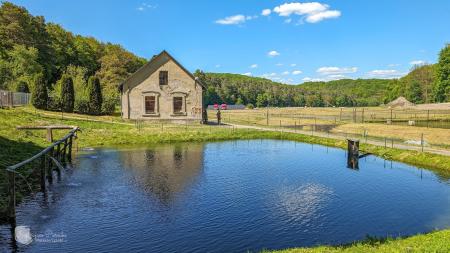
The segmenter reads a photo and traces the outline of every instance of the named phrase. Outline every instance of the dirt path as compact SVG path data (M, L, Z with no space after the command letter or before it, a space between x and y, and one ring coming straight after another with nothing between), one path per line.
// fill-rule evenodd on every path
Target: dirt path
M311 131L285 129L270 128L257 126L252 126L229 123L225 123L231 126L238 128L247 128L265 131L280 131L290 133L296 133L306 135L311 135ZM441 155L450 156L450 150L437 149L428 147L424 147L424 152ZM336 139L341 140L345 140L346 138L332 133L314 132L313 136ZM398 143L394 145L394 148L406 150L420 151L423 149L419 146L414 146L403 144L398 144ZM385 147L385 143L382 141L367 140L367 142L363 142L373 145Z

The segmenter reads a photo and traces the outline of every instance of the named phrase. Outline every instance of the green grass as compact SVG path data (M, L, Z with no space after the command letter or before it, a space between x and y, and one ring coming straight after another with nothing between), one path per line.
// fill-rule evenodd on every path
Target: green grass
M347 252L355 253L388 252L440 252L445 253L450 252L450 229L438 231L417 235L406 238L400 238L394 239L390 238L380 239L375 239L371 238L360 242L356 242L348 245L340 246L321 246L310 248L296 248L277 251L263 251L265 252L288 253L320 253L325 252L329 253L338 252L344 253Z
M22 160L38 152L49 144L45 139L45 131L39 130L16 130L16 126L31 125L47 125L56 124L75 125L83 129L74 147L127 146L177 142L190 142L219 141L237 139L280 139L305 142L341 148L346 148L346 141L289 133L283 133L275 131L264 131L245 129L236 129L213 126L165 124L157 123L144 123L138 129L132 121L123 121L116 117L110 117L104 122L95 122L77 119L61 119L60 114L46 112L31 110L27 108L0 110L0 145L1 149L0 156L0 189L6 190L5 168ZM372 240L354 243L346 246L290 249L282 252L420 252L424 251L433 252L448 252L450 229L437 232L415 236L404 239L389 239L384 241ZM392 160L400 161L432 170L444 180L450 179L450 157L432 154L379 147L365 144L361 144L361 150ZM55 139L67 134L67 130L58 130L55 134ZM4 195L0 200L0 209L5 207L6 199ZM77 115L65 115L70 116L77 117Z

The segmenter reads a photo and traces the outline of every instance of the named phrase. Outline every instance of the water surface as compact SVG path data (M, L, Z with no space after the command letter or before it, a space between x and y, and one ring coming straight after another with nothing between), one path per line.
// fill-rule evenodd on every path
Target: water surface
M30 252L241 252L325 244L341 244L363 239L367 236L402 236L450 227L450 184L448 180L438 178L434 173L400 163L387 161L372 155L359 160L359 170L348 169L345 150L288 141L264 140L252 140L197 144L175 144L136 149L101 149L79 154L73 166L65 175L60 183L56 183L46 198L41 195L27 201L18 208L18 225L29 226L33 235L41 236L27 246L18 244L18 251ZM7 227L2 226L0 241L7 248L12 247ZM43 238L60 238L61 240L43 240Z

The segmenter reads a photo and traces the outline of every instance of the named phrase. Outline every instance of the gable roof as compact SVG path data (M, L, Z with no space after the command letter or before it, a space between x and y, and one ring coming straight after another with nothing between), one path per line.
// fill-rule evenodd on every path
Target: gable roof
M129 87L128 89L132 88L146 79L157 70L164 64L171 60L202 87L203 90L206 87L190 72L165 50L163 50L160 54L153 56L150 60L124 81L119 85L119 90L122 91L125 84Z

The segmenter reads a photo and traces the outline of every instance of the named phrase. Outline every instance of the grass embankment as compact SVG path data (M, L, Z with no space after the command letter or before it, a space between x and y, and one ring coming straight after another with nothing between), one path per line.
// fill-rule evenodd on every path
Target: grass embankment
M290 253L320 253L324 252L331 253L346 253L344 252L353 253L390 252L440 252L445 253L450 252L450 229L446 230L438 231L425 234L417 235L406 238L374 240L370 239L362 242L357 242L343 246L322 246L310 248L295 248L277 251L265 251L263 252Z
M235 129L224 127L195 125L157 124L144 123L139 128L132 122L123 121L116 117L90 117L86 121L86 116L72 114L65 117L73 117L78 119L61 119L60 114L56 113L37 111L26 108L18 108L11 110L0 110L0 161L0 188L5 186L5 167L16 163L36 153L49 144L45 139L45 131L39 130L16 130L15 127L21 125L47 125L56 124L75 125L81 127L82 131L77 142L78 147L90 147L147 144L158 143L216 141L236 139L255 139L259 138L272 139L282 139L312 143L342 148L346 147L346 141L289 133L285 133L244 129ZM446 247L449 240L450 229L438 232L416 236L405 239L389 240L383 243L361 242L350 246L309 248L305 249L291 249L284 252L337 252L400 251L425 251L438 252ZM431 169L445 179L450 178L450 157L424 153L379 147L371 145L361 144L361 149L385 158L399 161ZM60 130L55 132L55 139L64 135L68 131ZM3 197L0 201L0 207L6 203ZM99 122L88 121L93 119L103 121Z

